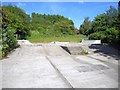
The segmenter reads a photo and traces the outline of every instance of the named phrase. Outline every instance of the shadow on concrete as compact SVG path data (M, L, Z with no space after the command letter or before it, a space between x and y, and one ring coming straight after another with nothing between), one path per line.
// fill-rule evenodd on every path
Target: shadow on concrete
M120 54L119 50L116 49L108 45L93 45L89 46L90 49L94 49L95 50L94 53L101 53L99 54L104 56L106 56L104 57L110 56L116 59L117 60L119 60L120 58ZM110 59L110 57L107 58Z
M67 46L60 46L65 50L70 54L71 54L71 53Z

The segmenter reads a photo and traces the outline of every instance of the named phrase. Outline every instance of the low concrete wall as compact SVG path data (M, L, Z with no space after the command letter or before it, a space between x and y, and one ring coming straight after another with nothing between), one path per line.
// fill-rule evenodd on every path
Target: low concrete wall
M82 42L80 43L85 44L101 44L101 40L82 40Z
M18 44L21 45L31 45L32 43L28 40L17 40Z

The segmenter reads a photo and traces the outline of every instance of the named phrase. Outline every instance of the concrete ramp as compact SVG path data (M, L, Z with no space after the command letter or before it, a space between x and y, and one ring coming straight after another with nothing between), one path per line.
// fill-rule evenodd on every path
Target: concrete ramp
M46 57L47 55L47 54L42 46L24 46L20 48L18 48L11 54L6 58L2 60L2 88L70 88L64 81L59 74L60 73L57 73L53 66L51 64ZM51 50L52 54L50 55L54 55L53 54L54 49L48 49L49 51Z
M43 47L45 51L48 56L66 56L70 54L68 53L59 46L55 45L43 45Z
M79 60L80 61L76 61L75 58L73 58L69 56L64 57L62 56L50 56L48 57L50 61L64 77L67 82L74 88L117 88L118 86L118 81L117 83L118 78L117 77L117 73L113 70L115 69L113 69L108 66L104 64L99 61L96 61L96 60L85 57L84 57L83 61ZM109 77L111 72L113 72L111 77ZM116 79L113 78L116 77ZM87 63L86 61L87 59ZM92 59L92 63L91 61Z

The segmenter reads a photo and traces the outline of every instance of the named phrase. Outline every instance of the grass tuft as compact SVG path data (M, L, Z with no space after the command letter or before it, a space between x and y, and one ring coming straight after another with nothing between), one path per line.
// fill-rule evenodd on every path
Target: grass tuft
M80 55L88 55L89 53L88 52L83 50L83 51L80 52Z

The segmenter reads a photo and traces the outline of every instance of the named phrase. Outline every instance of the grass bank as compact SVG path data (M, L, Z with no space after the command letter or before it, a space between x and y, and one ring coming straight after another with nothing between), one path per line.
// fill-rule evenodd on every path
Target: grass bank
M27 39L34 43L38 43L39 42L43 43L55 41L66 42L80 42L82 39L87 38L83 35L67 35L59 37L50 36L46 36L34 35L30 35L32 36Z

